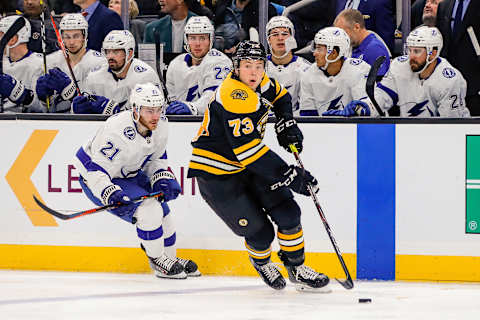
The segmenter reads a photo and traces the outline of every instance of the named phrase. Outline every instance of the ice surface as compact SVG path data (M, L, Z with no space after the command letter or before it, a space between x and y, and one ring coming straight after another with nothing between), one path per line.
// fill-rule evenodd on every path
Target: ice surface
M0 320L31 319L35 320L70 319L102 320L143 319L167 320L200 319L276 319L412 319L480 319L480 283L385 282L356 281L354 290L346 290L334 281L330 285L333 292L326 294L297 292L290 283L285 290L276 291L266 286L260 278L204 276L182 280L159 279L147 274L122 274L10 271L0 271ZM358 298L371 298L373 303L359 303Z

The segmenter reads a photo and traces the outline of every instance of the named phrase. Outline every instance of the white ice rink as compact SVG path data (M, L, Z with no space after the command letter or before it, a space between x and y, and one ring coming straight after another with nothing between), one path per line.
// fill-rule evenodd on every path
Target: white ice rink
M259 278L241 277L223 277L205 276L183 280L164 280L145 274L112 274L14 271L0 271L0 320L29 319L33 320L72 319L94 320L99 319L132 319L136 320L149 319L162 320L167 319L242 319L273 319L277 320L300 319L480 319L480 283L374 282L357 281L353 290L346 290L334 281L331 285L332 292L328 294L299 293L289 284L285 290L278 292L267 287ZM373 302L368 304L358 303L358 298L371 298Z

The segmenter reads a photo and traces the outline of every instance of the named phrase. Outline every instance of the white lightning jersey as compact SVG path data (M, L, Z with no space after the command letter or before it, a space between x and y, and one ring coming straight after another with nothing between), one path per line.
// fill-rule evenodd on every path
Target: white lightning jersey
M96 70L103 66L108 66L106 58L100 53L94 50L88 49L79 62L71 68L78 83L79 88L83 91L84 89L84 83L88 75L91 71ZM64 56L62 52L59 50L52 53L47 56L47 65L49 69L57 67L64 72L67 76L71 77L69 69Z
M130 109L108 117L103 127L99 129L94 137L86 142L78 151L74 160L75 166L79 171L80 175L85 179L88 187L97 198L102 199L102 190L113 184L111 179L118 178L127 178L134 177L141 170L150 178L157 170L169 168L166 152L166 148L168 137L168 121L165 116L159 120L157 129L152 132L150 136L144 137L138 133Z
M36 94L36 83L39 77L43 75L43 56L38 53L29 52L24 58L12 63L8 57L4 56L3 63L3 72L23 83L26 89L32 90L34 97L31 103L26 107L28 112L47 112L46 107L42 105ZM7 112L22 112L21 106L17 106L8 99L4 99L4 110Z
M300 114L305 116L312 115L319 115L328 110L337 109L341 110L349 103L353 100L361 100L371 105L370 101L367 97L365 89L366 81L370 67L367 63L360 59L346 58L340 71L336 76L327 76L314 62L304 74L301 80L300 101Z
M131 91L135 85L149 82L159 86L160 82L158 75L154 69L144 62L135 58L134 58L128 70L126 77L122 79L117 78L109 69L108 65L100 68L89 73L85 82L85 89L81 89L88 93L105 97L120 105L121 110L125 109Z
M199 114L204 114L208 104L215 90L223 81L232 69L232 62L224 53L212 48L199 65L196 66L192 65L192 58L190 54L186 53L179 55L169 64L166 75L166 86L171 100L178 100L184 102L188 102L196 108Z
M292 106L294 115L298 115L299 111L299 107L300 83L301 79L312 63L301 57L294 55L292 59L288 64L284 65L276 65L271 59L271 55L267 55L267 61L266 72L268 76L275 79L288 90L292 98Z
M375 89L375 99L381 107L387 110L397 104L400 108L400 116L405 117L433 117L437 116L446 117L469 117L470 114L465 104L466 86L466 82L460 72L456 69L444 58L437 58L437 64L432 74L427 79L421 80L417 73L411 72L408 56L401 56L393 60L389 71Z

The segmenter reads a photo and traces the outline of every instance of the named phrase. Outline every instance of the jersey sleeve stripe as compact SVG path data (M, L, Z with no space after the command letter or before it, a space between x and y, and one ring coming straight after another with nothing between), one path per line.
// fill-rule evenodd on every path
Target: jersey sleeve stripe
M261 139L254 139L248 143L236 148L233 150L236 155L240 154L247 150L252 148L261 143Z
M76 156L85 168L87 171L91 172L96 171L100 171L104 173L111 179L110 174L102 167L96 163L92 161L91 157L84 151L83 147L82 147L77 151Z
M192 154L195 155L214 160L216 160L220 162L232 165L238 167L242 167L242 165L240 162L232 161L217 154L213 152L202 149L197 148L193 148Z
M276 103L275 102L289 92L284 88L282 88L282 90L280 92L275 98L272 102L272 103Z

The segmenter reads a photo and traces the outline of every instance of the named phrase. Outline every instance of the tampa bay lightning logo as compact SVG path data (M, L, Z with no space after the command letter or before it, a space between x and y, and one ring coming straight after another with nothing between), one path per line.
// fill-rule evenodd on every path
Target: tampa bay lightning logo
M430 109L427 104L428 104L429 101L427 100L424 101L416 104L406 112L409 114L409 117L415 117L421 114L425 111L426 111L431 115L429 116L434 116L433 112Z
M94 50L93 55L97 57L102 57L102 54L100 52L96 51L95 52Z
M333 33L334 36L340 36L340 31L339 30L335 30Z
M135 139L136 133L136 132L134 128L130 126L129 126L125 128L123 133L128 139L133 140Z
M362 61L363 60L357 59L351 59L350 62L351 65L359 65Z
M397 61L402 62L403 62L407 61L409 57L407 56L409 55L404 55L399 57L398 56Z
M91 69L91 72L94 72L99 70L102 66L100 65L98 65L94 67Z
M442 72L443 76L447 78L451 78L455 77L456 73L452 68L448 67L444 68Z
M147 71L148 70L144 67L140 66L135 66L134 71L139 73Z

